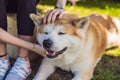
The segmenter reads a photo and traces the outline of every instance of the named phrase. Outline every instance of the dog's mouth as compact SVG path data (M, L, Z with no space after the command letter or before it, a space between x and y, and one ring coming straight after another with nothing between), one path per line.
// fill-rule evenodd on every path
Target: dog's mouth
M66 47L61 50L57 52L51 50L50 52L50 50L46 51L46 52L47 56L46 54L47 57L53 59L51 58L55 58L61 54L63 54L67 49L67 47Z

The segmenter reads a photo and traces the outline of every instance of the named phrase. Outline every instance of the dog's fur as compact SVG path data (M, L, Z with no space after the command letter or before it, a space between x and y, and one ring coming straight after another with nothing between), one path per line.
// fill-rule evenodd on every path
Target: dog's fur
M44 58L42 63L39 69L37 74L34 79L35 80L46 80L48 76L54 72L55 71L55 67L59 67L64 70L71 71L72 71L75 76L74 76L72 80L90 80L92 77L94 69L98 62L101 58L106 48L108 48L114 46L118 46L120 43L120 21L116 18L112 18L108 16L103 15L99 15L95 14L88 16L80 18L78 16L71 14L64 14L62 19L59 19L54 23L43 25L42 23L42 19L41 17L34 14L29 15L34 22L37 28L37 40L40 45L46 50L46 55L48 55ZM59 54L58 56L58 53L62 50L64 51Z

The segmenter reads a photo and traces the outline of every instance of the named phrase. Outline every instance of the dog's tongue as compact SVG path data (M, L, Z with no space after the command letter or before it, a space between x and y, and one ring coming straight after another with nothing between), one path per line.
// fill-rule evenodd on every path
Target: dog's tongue
M51 55L55 52L53 51L48 51L48 54Z

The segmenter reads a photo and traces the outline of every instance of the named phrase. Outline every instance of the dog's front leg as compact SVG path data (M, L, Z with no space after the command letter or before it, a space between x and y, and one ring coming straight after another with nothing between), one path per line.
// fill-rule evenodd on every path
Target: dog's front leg
M72 80L90 80L92 78L95 65L97 64L97 61L94 61L90 58L91 59L87 58L88 59L84 60L77 64L74 64L76 65L72 67L72 71L74 74L75 75Z
M71 79L73 80L82 80L81 75L78 73L74 75L76 76Z
M40 67L39 68L39 69L34 79L32 80L47 80L47 79L55 70L55 68L52 64L48 63L50 62L44 59Z
M73 80L90 80L92 77L93 70L87 70L83 72L77 71L73 74L76 76L71 79Z

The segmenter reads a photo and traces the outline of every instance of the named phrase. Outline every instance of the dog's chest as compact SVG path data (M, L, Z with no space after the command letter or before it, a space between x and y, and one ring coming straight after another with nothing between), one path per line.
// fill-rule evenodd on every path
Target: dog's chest
M64 60L62 59L55 59L57 60L55 60L50 61L49 59L48 63L49 62L56 67L58 67L64 70L70 71L69 70L71 69L72 65L70 64L66 64Z

